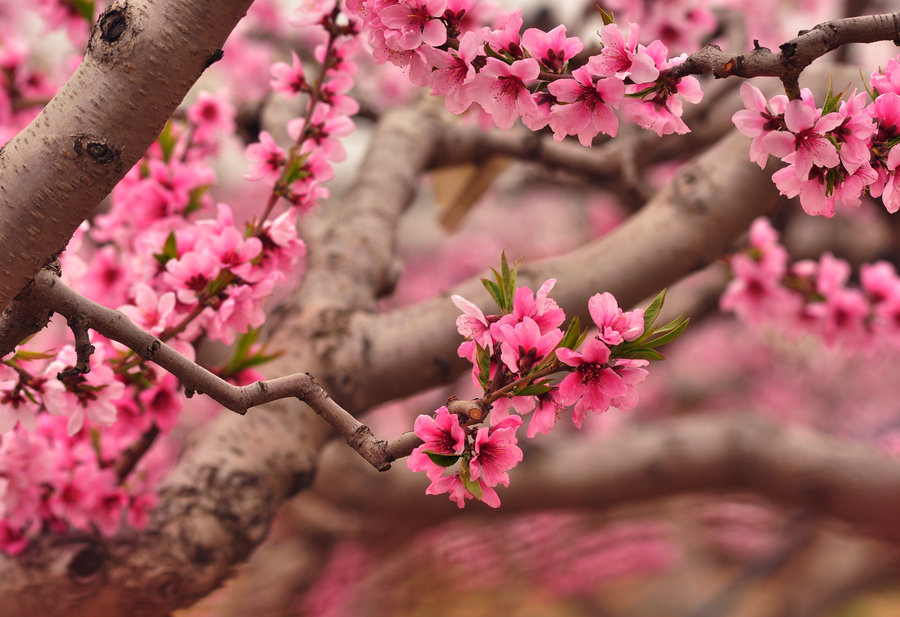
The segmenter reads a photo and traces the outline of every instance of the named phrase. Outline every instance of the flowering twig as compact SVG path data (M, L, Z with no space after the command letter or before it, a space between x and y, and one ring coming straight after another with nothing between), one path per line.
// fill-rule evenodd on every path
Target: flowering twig
M359 452L362 457L380 471L388 470L392 461L409 454L420 442L410 433L390 442L377 439L369 428L335 402L309 373L301 373L258 382L245 386L234 386L208 370L191 361L155 336L142 330L122 313L102 306L80 295L60 281L52 271L44 270L35 277L32 289L34 300L69 319L80 320L83 325L127 346L144 359L152 361L180 379L189 397L196 393L206 394L230 410L243 415L249 408L283 398L296 398L306 403L343 436L349 445ZM122 479L128 472L127 465L116 469Z

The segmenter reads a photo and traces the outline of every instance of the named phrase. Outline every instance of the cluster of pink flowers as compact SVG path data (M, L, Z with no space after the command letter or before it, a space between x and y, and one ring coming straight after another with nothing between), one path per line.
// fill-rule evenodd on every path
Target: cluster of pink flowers
M676 81L665 71L683 61L684 56L668 59L668 48L658 39L645 46L638 41L639 26L633 22L623 31L615 23L606 24L599 33L603 49L570 72L569 64L585 47L578 37L568 37L564 25L546 32L533 27L520 34L523 23L521 11L506 14L494 27L479 27L471 16L477 0L349 0L346 5L361 16L375 59L406 68L411 82L444 97L447 110L460 114L476 102L498 127L510 128L518 118L533 131L549 125L557 142L568 135L578 136L579 142L588 146L599 132L615 137L618 129L617 110L630 120L659 134L685 133L689 130L682 120L683 99L696 104L702 97L698 81L692 75Z
M329 195L323 184L334 176L331 163L343 161L347 155L339 139L352 133L356 128L350 117L358 112L359 104L347 94L353 85L358 68L353 58L359 47L358 18L344 16L334 1L307 3L296 11L291 21L296 27L317 26L326 39L315 48L314 56L322 67L317 77L308 78L299 57L293 52L291 65L280 61L271 67L271 90L290 98L302 93L308 96L304 115L291 120L287 127L289 136L295 141L287 152L279 146L268 132L261 131L258 142L247 145L245 152L254 165L245 178L251 180L269 180L275 183L273 196L286 198L293 206L305 212L313 207L319 199Z
M86 296L121 310L140 327L168 342L190 359L195 355L194 345L201 340L239 341L230 362L218 372L225 378L242 382L260 377L249 369L270 358L255 342L255 330L264 322L263 304L278 284L300 271L306 248L297 231L296 218L326 192L321 183L331 177L330 163L345 156L338 139L354 129L346 115L356 111L356 103L346 95L355 68L349 58L355 51L354 25L336 26L337 12L330 10L318 18L329 40L315 52L325 68L310 90L309 113L288 126L297 144L284 157L282 192L274 191L263 212L246 223L239 222L230 204L215 203L208 192L217 179L210 162L218 155L222 139L235 131L235 110L222 93L199 93L181 120L171 120L152 147L112 192L109 209L78 230L61 258L64 280ZM157 485L174 460L172 430L180 423L186 404L177 379L92 332L91 370L83 375L69 369L77 363L70 333L51 332L0 361L0 551L19 552L41 531L72 528L112 535L124 521L134 526L145 525ZM41 94L39 79L18 83L27 76L21 57L11 52L1 78L10 80L5 91L19 97ZM157 443L130 469L119 469L124 454L148 436ZM286 197L289 207L281 213L274 210L279 197ZM276 85L284 67L273 68ZM21 107L19 99L7 101Z
M789 100L782 94L767 100L756 87L746 83L740 88L746 109L734 113L733 120L739 131L751 138L751 160L764 167L770 154L788 164L773 174L773 180L781 193L789 197L799 196L803 209L810 215L833 216L837 204L858 208L864 193L881 198L888 212L895 213L900 209L900 177L897 172L900 161L900 132L897 127L900 120L900 91L898 59L891 59L884 70L874 73L871 78L871 96L853 90L844 101L843 94L828 96L822 108L817 108L811 92L804 88L799 99Z
M751 324L773 324L796 335L801 333L819 336L827 345L839 345L852 350L872 349L879 343L900 344L900 278L892 264L884 262L862 265L859 273L860 287L849 285L851 267L847 262L825 252L818 261L802 260L789 265L787 252L778 242L778 235L766 218L756 219L751 229L749 250L730 257L734 278L721 298L720 305L723 310L732 311Z
M497 283L483 281L500 308L502 315L485 315L476 305L458 295L451 299L464 312L457 320L458 331L466 338L457 352L473 363L473 380L485 393L473 409L450 413L448 407L439 408L435 417L420 415L415 424L415 432L423 441L408 460L410 470L425 471L431 481L427 494L447 493L462 508L466 500L475 497L496 508L500 505L494 486L510 484L507 471L523 459L517 444L516 432L522 422L521 414L533 413L527 434L529 438L549 432L566 407L573 407L573 424L580 429L588 412L601 413L613 406L625 411L637 405L636 385L645 380L647 360L663 358L654 348L676 338L688 323L681 317L657 329L652 326L665 298L663 293L645 310L623 311L609 292L591 296L587 306L597 333L589 337L575 318L563 332L564 312L549 295L556 280L547 280L536 293L527 287L514 288L515 271L508 269L504 258L502 274L497 274ZM490 427L478 427L489 411ZM459 461L459 468L447 476L444 472Z

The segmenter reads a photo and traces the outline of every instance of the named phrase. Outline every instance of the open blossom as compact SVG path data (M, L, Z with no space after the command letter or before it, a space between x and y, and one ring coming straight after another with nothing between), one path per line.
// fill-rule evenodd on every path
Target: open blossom
M382 8L379 14L381 22L385 27L385 42L391 49L406 50L415 49L422 45L439 46L445 42L447 34L445 26L437 19L444 12L445 0L400 0L395 4Z
M587 412L602 413L608 409L612 399L626 395L628 386L616 372L609 366L610 350L600 339L592 339L585 342L580 353L564 347L556 350L557 357L564 363L575 368L558 386L564 405L574 405L573 421L576 427L581 428Z
M468 85L474 80L476 73L473 62L481 48L483 42L476 32L470 31L461 36L458 48L455 52L438 50L432 47L423 48L424 55L435 68L430 75L430 84L433 95L443 95L448 112L458 114L469 108L473 100L469 92Z
M55 415L68 417L68 432L70 436L81 430L86 418L101 425L110 426L116 421L116 401L124 394L124 385L118 380L109 364L104 363L105 345L97 343L91 359L91 371L87 374L68 377L63 380L57 379L57 374L74 366L76 360L75 349L71 346L66 346L57 354L57 359L49 364L45 369L44 404L48 412Z
M290 98L309 88L304 75L301 61L295 52L292 52L292 65L281 62L273 64L270 70L272 78L271 85L273 91L281 93Z
M560 141L567 135L577 135L581 144L586 147L590 146L594 137L600 132L613 136L617 135L618 121L613 109L619 106L624 96L625 88L623 81L613 78L601 78L594 82L591 70L586 66L572 71L572 79L562 79L549 83L548 88L561 104L555 105L551 108L550 126L554 132L554 141Z
M281 169L286 162L286 155L283 149L278 146L267 131L261 131L259 135L260 142L247 145L245 149L245 156L252 161L253 165L248 173L243 176L247 180L260 180L265 179L274 180L281 174Z
M600 330L598 338L608 345L617 345L625 341L632 341L640 337L644 330L644 310L642 309L626 312L619 308L615 297L607 292L591 296L588 303L589 312L594 322Z
M826 137L826 133L839 126L844 120L841 114L834 112L823 115L800 99L789 101L785 109L784 118L786 128L794 134L793 143L795 158L791 161L797 175L800 179L806 179L813 166L828 168L836 167L841 161L835 145Z
M511 415L494 426L480 428L476 435L474 445L474 455L469 463L470 475L471 480L482 479L487 486L492 487L498 484L509 486L509 477L507 471L517 465L523 459L523 453L517 445L516 432L522 422L521 416Z
M514 294L512 313L503 316L495 323L515 325L525 317L530 317L539 327L542 334L558 328L565 322L565 313L549 295L556 282L556 279L548 279L541 286L536 293L526 286L517 287Z
M490 325L488 320L478 306L458 295L453 295L450 300L464 313L457 318L456 323L458 331L463 337L474 342L479 346L493 353L493 339L490 332Z
M626 116L643 128L652 130L660 136L673 133L685 134L691 131L682 119L683 111L682 100L692 103L699 103L703 96L699 82L692 74L676 80L670 77L660 78L654 82L629 85L626 89L627 94L646 93L640 98L627 98L623 101L622 108ZM655 65L661 72L679 65L687 58L685 54L668 60L668 49L661 41L655 40L645 48L646 53L654 60Z
M440 454L453 455L462 454L465 443L465 433L456 415L450 414L446 406L443 406L436 411L434 418L426 415L418 415L414 425L414 433L425 442L415 449L410 455L407 461L408 468L413 471L425 471L429 479L434 482L442 475L445 469L432 461L425 452L428 451Z
M523 33L521 44L529 53L534 58L549 72L560 73L566 65L569 60L582 51L584 45L578 37L567 37L565 25L559 25L546 33L536 28L529 28Z
M563 337L563 332L557 328L542 334L540 328L536 322L529 317L524 317L521 321L512 326L508 323L497 324L497 328L493 329L495 339L501 343L501 359L512 373L526 373L549 353L553 350Z
M489 56L484 67L470 85L470 93L475 101L490 115L497 126L506 129L511 127L520 116L536 116L539 112L536 102L526 84L537 79L540 69L537 61L531 58L516 61L510 65Z
M592 56L588 62L588 67L595 73L602 76L614 76L618 79L630 78L634 83L642 83L655 81L659 75L659 71L654 60L639 43L640 26L634 22L629 24L627 37L623 35L617 24L612 23L604 26L600 31L600 37L603 47L600 55Z
M751 138L750 159L764 169L770 154L780 158L789 154L792 150L792 136L786 129L784 122L784 113L788 100L785 95L777 95L767 102L761 91L747 81L741 85L741 96L746 109L735 112L731 119L740 133ZM787 135L784 139L773 138L772 134L783 132Z

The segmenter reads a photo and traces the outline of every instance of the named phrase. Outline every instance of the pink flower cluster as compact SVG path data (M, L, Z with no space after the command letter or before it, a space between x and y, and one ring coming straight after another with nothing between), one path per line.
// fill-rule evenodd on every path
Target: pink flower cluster
M789 100L782 94L767 100L756 87L746 83L740 88L746 109L734 113L733 120L739 131L751 139L750 159L764 167L770 154L788 164L773 174L773 180L781 193L789 197L799 196L801 205L808 214L832 217L837 204L858 208L864 193L881 198L889 213L900 211L900 156L898 124L900 120L900 86L897 82L899 60L891 59L884 71L872 74L872 98L867 104L867 94L853 92L843 101L843 94L827 97L823 108L817 108L811 92L804 88L799 99Z
M645 309L623 311L609 292L591 296L587 307L597 332L589 338L580 329L575 319L565 332L560 327L566 319L563 310L548 296L556 280L547 280L536 293L527 287L513 288L514 274L507 271L504 260L504 275L498 275L498 285L484 281L503 311L503 315L485 315L477 306L456 294L451 300L464 312L457 320L458 330L467 340L460 345L459 355L473 362L473 381L485 391L478 403L490 412L490 427L476 428L485 418L483 413L451 412L444 406L434 416L419 415L414 432L425 442L412 453L407 465L414 471L425 471L431 481L427 494L447 493L462 508L466 500L475 497L496 508L500 505L494 486L510 483L507 471L523 459L514 434L522 422L521 414L533 413L527 435L548 434L565 407L573 407L573 423L580 429L588 412L601 413L613 406L626 411L637 403L636 385L646 378L648 359L663 357L651 349L677 336L686 324L679 319L657 330L651 327L662 302L662 294L648 310L650 320L645 320ZM446 476L444 472L459 461L459 468Z
M273 196L285 198L302 212L312 209L319 199L329 195L323 184L335 175L330 163L344 161L346 153L339 139L351 134L356 128L350 117L358 112L359 104L347 94L353 85L358 68L353 59L359 46L357 18L343 16L334 1L323 2L307 2L298 9L291 21L298 27L315 25L327 39L315 48L315 58L321 64L320 74L313 78L307 78L300 58L293 52L291 65L279 61L271 67L271 89L289 98L302 94L308 95L304 115L288 122L288 134L295 142L287 152L279 146L268 132L262 130L259 142L246 146L245 154L254 164L245 178L251 180L267 180L275 183ZM341 19L347 19L346 25L340 25Z
M734 277L720 300L722 310L732 311L747 322L773 324L792 334L811 334L819 337L828 345L839 345L852 350L870 349L881 343L900 344L900 279L892 264L885 262L862 265L859 275L860 287L849 285L851 267L847 262L825 252L818 261L802 260L789 265L787 252L778 242L778 235L766 218L754 220L750 235L750 247L746 252L734 255L730 259Z
M140 327L161 338L192 359L197 341L211 338L230 343L241 336L232 360L220 373L228 379L239 379L268 357L255 345L252 330L264 322L263 303L289 274L298 272L306 249L296 230L297 207L278 214L269 207L249 223L239 223L230 205L213 201L208 192L216 180L211 164L224 137L235 131L235 110L223 94L199 93L181 120L171 120L157 140L112 193L108 210L78 230L61 258L65 280L84 295L120 310ZM0 362L0 550L20 552L37 533L70 528L110 535L123 523L142 526L155 499L155 488L174 459L172 431L182 419L185 402L178 380L92 332L91 371L81 375L69 370L77 361L69 333L62 336L51 330L40 343L28 344ZM343 153L334 138L348 129L328 114L328 108L347 109L346 84L328 89L326 82L307 128L301 123L296 128L309 143L309 151L299 152L291 172L299 179L323 156L336 161ZM7 92L40 94L38 78L27 92L14 80L27 75L20 57L11 54L0 78L10 80ZM123 454L149 435L159 436L131 472L118 470ZM336 46L326 56L335 71L347 70L339 56L352 48ZM308 190L321 195L314 185L328 175L316 172ZM19 121L15 118L0 117L3 130ZM9 103L23 107L17 98Z
M180 407L180 398L174 396L178 381L173 378L156 381L153 387L136 395L135 386L116 374L103 357L117 355L108 342L99 338L95 341L94 368L90 373L57 379L58 373L75 363L74 348L67 346L49 360L45 355L21 351L0 365L0 465L0 550L14 555L26 547L31 538L46 530L61 531L70 528L112 536L124 521L136 528L146 524L149 510L155 503L155 487L172 464L167 451L158 449L140 462L137 471L126 483L120 483L113 465L153 422L171 429L171 419Z
M557 142L571 134L587 147L600 132L614 137L618 129L617 110L630 120L659 134L689 132L681 118L683 111L682 99L696 104L702 97L698 81L692 75L676 81L665 71L683 61L683 56L669 60L667 47L658 39L645 46L639 43L639 25L630 23L625 33L612 22L601 29L602 51L570 72L568 63L585 48L578 37L568 37L564 25L546 32L533 27L520 34L523 23L521 12L507 14L493 27L477 27L468 16L475 8L476 0L350 0L347 7L360 13L375 59L405 68L413 84L432 89L433 94L444 96L447 110L460 114L476 102L498 127L510 128L518 118L533 131L549 125Z

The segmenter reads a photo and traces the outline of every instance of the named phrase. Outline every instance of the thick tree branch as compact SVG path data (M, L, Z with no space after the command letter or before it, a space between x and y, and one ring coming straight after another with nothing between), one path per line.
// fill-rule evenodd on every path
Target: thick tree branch
M64 247L77 227L144 153L195 81L208 65L253 0L118 0L103 13L93 30L84 62L29 126L7 143L0 154L0 201L3 205L0 221L0 307L6 307L29 280ZM0 356L13 349L5 345Z
M520 267L519 281L536 289L547 278L559 280L552 294L570 317L576 314L588 324L587 299L597 292L610 291L623 306L632 306L718 258L754 218L769 212L777 201L777 191L765 173L747 159L747 140L735 132L683 167L669 185L636 214L610 234L565 256ZM346 405L359 409L443 383L465 370L467 365L454 353L461 340L454 323L459 311L449 300L449 293L459 293L491 313L489 296L476 278L428 301L382 314L356 313L351 323L353 335L340 351L345 380L328 390ZM540 233L537 222L532 233Z

